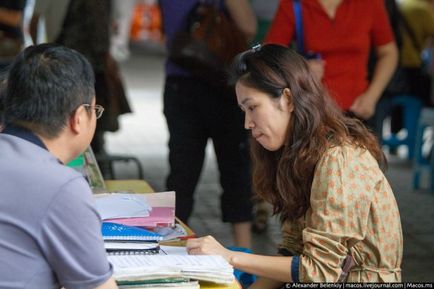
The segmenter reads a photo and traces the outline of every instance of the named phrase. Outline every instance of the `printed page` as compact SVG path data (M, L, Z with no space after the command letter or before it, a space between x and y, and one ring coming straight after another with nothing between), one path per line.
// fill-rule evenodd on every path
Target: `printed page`
M109 256L109 261L115 266L119 266L120 268L137 267L175 267L184 269L189 268L215 270L225 270L233 268L225 259L220 256L188 255L154 255L150 256L134 255L129 255L127 256Z
M161 245L160 248L160 255L188 255L188 253L186 249L186 247L180 246L167 246Z

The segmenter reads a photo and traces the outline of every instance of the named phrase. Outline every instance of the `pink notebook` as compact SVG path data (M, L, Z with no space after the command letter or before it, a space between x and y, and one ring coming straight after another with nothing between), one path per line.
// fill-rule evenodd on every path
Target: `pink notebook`
M131 226L148 227L150 228L160 226L174 226L175 222L175 209L172 207L153 207L148 217L119 218L117 219L107 219L103 221L107 222L111 222Z
M175 225L175 192L172 191L168 192L162 192L156 193L140 194L140 196L145 198L147 203L153 208L149 213L149 216L143 217L138 216L129 218L104 219L104 221L126 225L153 228L159 226L166 226L166 227Z

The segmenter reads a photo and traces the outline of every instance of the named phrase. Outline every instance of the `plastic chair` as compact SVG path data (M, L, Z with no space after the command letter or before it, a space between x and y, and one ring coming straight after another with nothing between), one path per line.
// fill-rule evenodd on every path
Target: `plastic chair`
M423 138L426 127L434 127L434 108L424 108L421 112L417 128L416 134L415 155L414 160L413 183L413 189L420 189L420 184L421 174L424 172L429 171L430 181L430 191L434 193L434 156L431 148L430 152L428 157L424 157L422 150L424 142Z
M140 162L136 157L128 155L107 155L103 154L105 155L96 155L96 158L103 174L105 179L116 179L116 177L114 173L114 168L113 166L115 162L122 162L127 163L131 162L135 164L137 168L138 179L144 179L143 170L142 166Z
M408 150L408 158L409 160L413 159L414 155L414 151L416 140L416 131L417 129L419 116L422 109L422 102L417 98L412 96L404 95L400 95L402 96L397 96L391 99L391 107L400 106L403 108L403 121L404 127L407 131L407 136L403 138L399 138L396 134L391 134L390 136L386 137L383 136L381 140L382 145L386 145L391 149L396 149L398 146L403 145L407 146Z
M239 281L243 288L246 288L256 281L256 276L249 273L244 272L237 269L234 269L234 274L238 281ZM231 246L226 248L233 251L237 251L247 253L252 253L254 252L250 249L241 247L235 247Z

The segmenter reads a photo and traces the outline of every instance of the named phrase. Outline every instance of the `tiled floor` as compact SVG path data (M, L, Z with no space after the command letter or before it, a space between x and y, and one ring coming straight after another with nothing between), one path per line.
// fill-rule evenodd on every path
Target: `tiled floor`
M107 134L107 148L110 153L129 154L137 156L143 164L145 179L158 191L164 190L165 177L168 171L166 146L168 135L162 109L162 97L164 58L163 52L157 47L141 47L134 49L133 58L122 64L122 68L131 106L135 112L121 117L121 128L119 132ZM395 192L401 214L404 236L403 281L434 281L434 194L426 192L412 192L411 187L411 164L399 158L391 158L387 175ZM198 235L212 234L226 245L231 245L230 228L227 224L222 224L219 215L219 192L218 175L212 149L212 144L209 144L206 163L197 190L195 207L190 225ZM254 234L254 243L253 250L258 253L271 254L275 253L275 244L280 240L278 222L272 218L268 231L263 234ZM136 173L132 164L117 164L115 169L117 178L136 178Z

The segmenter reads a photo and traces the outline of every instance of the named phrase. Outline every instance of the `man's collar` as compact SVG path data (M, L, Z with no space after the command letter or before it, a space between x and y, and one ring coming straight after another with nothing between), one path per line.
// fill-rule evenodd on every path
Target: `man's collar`
M2 132L2 133L12 135L20 138L30 142L46 150L48 150L44 143L42 141L39 137L29 130L24 128L11 125L7 125Z

